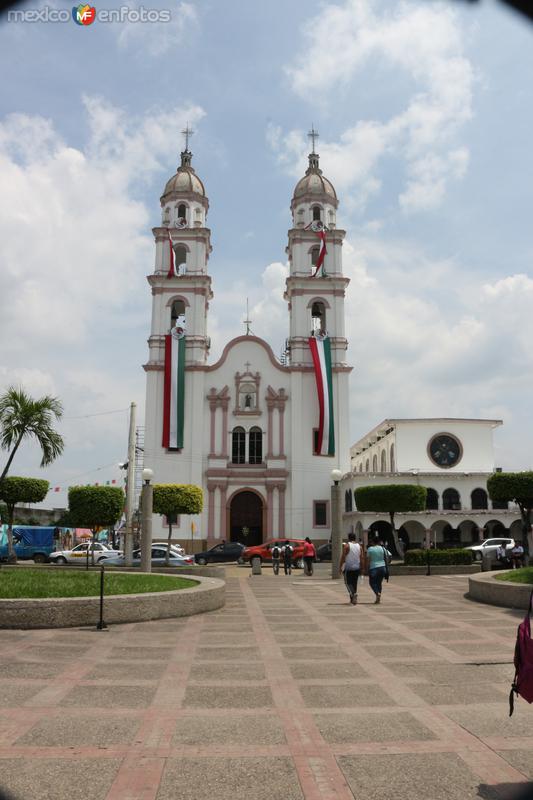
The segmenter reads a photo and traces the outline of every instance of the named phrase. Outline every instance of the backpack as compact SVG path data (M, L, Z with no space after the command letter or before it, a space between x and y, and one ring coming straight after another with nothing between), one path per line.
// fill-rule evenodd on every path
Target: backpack
M280 548L277 546L276 546L272 548L272 550L271 554L273 559L279 559L280 557Z
M529 703L533 703L533 642L531 636L530 614L533 612L533 590L530 596L527 613L522 623L518 626L517 637L514 656L515 675L509 698L510 709L509 716L513 715L514 705L514 694L522 696Z

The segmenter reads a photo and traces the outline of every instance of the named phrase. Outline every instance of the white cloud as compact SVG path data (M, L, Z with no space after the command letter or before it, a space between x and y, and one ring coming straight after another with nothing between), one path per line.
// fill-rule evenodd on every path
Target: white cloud
M117 33L118 43L121 48L134 48L144 56L148 54L155 57L164 55L177 46L184 44L198 28L199 20L198 10L191 2L181 2L175 5L171 4L171 20L167 22L139 22L127 21L115 26ZM138 4L132 2L122 3L134 10L138 9Z
M131 341L142 342L150 325L145 277L152 269L154 253L149 227L150 212L137 197L146 182L156 177L162 187L175 168L176 134L187 120L195 125L205 113L197 105L166 111L151 110L139 117L127 116L123 111L96 97L85 98L88 138L85 148L68 146L50 121L37 116L13 114L0 121L0 233L3 249L3 268L0 274L0 391L12 383L23 385L34 397L51 392L62 399L67 417L128 407L131 400L143 403L144 383L140 362L147 352L131 347ZM79 473L88 453L105 462L123 458L127 435L113 415L91 418L91 422L64 422L68 445L64 458L48 471L53 476L68 468ZM14 468L39 465L34 449L24 448Z
M345 106L356 97L360 87L376 80L394 80L398 73L404 74L409 82L396 99L402 108L395 115L382 119L362 119L342 132L337 142L323 141L319 148L329 176L341 191L355 186L357 194L355 205L361 206L381 188L380 165L385 157L397 158L405 174L406 188L400 192L399 202L404 212L436 208L443 199L448 183L463 176L468 162L468 149L456 142L458 134L472 115L473 68L463 52L462 34L455 11L440 4L423 6L402 1L392 13L389 9L379 14L373 0L346 0L342 5L325 5L319 15L306 23L303 30L303 42L300 53L286 70L293 91L314 104L322 103L329 112L330 97L339 102L339 89L348 92ZM292 173L300 175L305 165L306 139L300 131L291 131L286 134L274 126L268 133L269 144L279 150L281 163L289 166Z

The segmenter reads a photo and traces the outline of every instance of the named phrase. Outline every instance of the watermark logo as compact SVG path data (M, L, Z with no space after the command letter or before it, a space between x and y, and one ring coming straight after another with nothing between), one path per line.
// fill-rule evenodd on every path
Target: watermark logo
M85 26L91 25L94 21L96 17L96 8L89 5L83 5L81 4L72 8L72 18L78 25Z

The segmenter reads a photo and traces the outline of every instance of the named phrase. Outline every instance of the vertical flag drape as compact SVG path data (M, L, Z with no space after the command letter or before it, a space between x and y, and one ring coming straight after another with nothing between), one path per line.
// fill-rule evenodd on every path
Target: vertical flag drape
M171 449L183 449L184 411L185 367L185 335L179 335L175 332L165 336L165 355L163 437L162 443L163 447Z
M312 277L316 277L319 271L323 264L326 253L327 255L326 238L326 234L324 229L320 229L322 230L316 231L319 237L321 242L321 246L317 261L315 270Z
M335 450L332 380L330 337L311 336L309 341L314 367L319 406L319 422L317 443L315 455L334 455Z

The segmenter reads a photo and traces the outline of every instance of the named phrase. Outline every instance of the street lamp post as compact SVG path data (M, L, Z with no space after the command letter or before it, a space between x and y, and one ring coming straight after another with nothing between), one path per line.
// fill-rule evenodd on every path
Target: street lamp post
M146 467L142 472L142 478L143 482L142 489L142 520L141 543L141 572L151 572L151 556L152 532L153 487L151 483L153 476L153 471Z
M331 575L332 579L338 579L340 576L340 563L342 544L342 519L341 490L339 483L342 477L342 472L338 468L331 471L331 478L333 482L331 488L331 546L332 558Z

